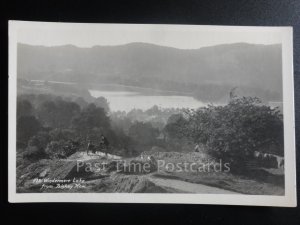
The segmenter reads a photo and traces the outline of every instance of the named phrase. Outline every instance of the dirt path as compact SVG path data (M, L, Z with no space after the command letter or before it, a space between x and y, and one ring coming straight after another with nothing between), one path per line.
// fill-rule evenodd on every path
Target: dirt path
M106 159L113 159L117 160L122 158L121 157L116 155L108 154L106 155L105 153L97 151L96 154L91 153L89 154L85 153L87 152L77 152L72 155L67 159L64 160L66 161L70 161L79 160L84 161L94 159L99 159L101 157L106 157Z
M241 194L239 193L222 189L221 188L213 187L201 184L197 184L173 179L166 179L162 178L150 177L149 180L153 182L155 184L162 187L172 188L177 190L181 192L190 193L194 193L213 194Z

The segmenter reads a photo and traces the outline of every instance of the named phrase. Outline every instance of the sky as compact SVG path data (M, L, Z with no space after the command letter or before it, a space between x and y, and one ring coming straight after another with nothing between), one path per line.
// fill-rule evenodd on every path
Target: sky
M153 25L105 24L61 23L25 22L15 22L11 25L17 26L17 42L34 45L53 46L57 46L70 44L80 47L92 47L98 45L106 46L107 45L120 45L135 42L142 42L184 49L195 49L208 46L241 42L257 44L272 44L281 43L282 39L280 29L273 27L243 27L207 26L185 25Z

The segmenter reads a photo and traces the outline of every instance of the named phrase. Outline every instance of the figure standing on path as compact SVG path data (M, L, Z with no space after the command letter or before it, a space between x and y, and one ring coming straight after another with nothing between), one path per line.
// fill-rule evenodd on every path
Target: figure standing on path
M105 152L106 156L107 156L108 151L109 143L106 137L102 134L101 133L100 141L100 145L102 150Z

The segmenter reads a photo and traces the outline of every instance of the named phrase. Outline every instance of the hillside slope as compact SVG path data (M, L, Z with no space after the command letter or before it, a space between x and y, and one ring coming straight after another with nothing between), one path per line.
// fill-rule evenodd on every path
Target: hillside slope
M70 45L53 47L33 46L22 44L18 44L18 78L35 79L100 84L107 83L147 87L163 90L184 91L194 91L200 95L198 90L204 87L204 91L214 93L213 88L218 94L220 88L227 90L236 86L241 87L245 92L261 94L272 100L281 100L282 91L281 64L281 45L258 45L241 43L221 45L190 50L179 49L144 43L131 43L126 45L114 46L97 46L90 48L80 48Z

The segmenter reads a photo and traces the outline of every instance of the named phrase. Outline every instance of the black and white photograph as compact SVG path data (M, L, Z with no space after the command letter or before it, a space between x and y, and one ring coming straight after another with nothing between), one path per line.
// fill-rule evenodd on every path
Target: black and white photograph
M174 25L62 23L10 21L9 30L9 201L14 202L129 202L249 205L296 206L295 138L294 121L292 27L265 27Z

